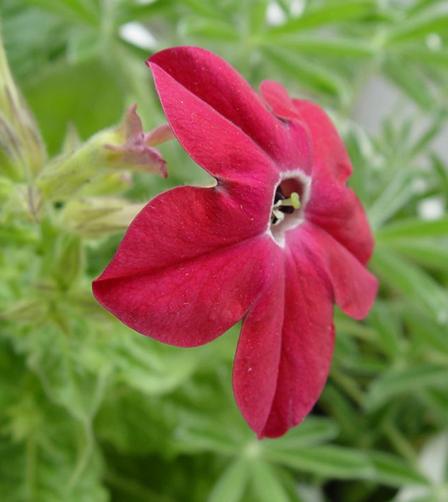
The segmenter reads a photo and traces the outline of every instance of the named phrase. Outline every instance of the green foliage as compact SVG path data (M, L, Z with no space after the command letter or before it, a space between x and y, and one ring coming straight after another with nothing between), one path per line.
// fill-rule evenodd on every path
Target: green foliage
M16 89L0 52L0 479L0 499L5 502L98 501L282 502L287 501L447 501L448 345L448 218L425 219L422 207L431 199L445 208L448 203L447 155L435 150L435 142L448 121L448 25L445 0L382 1L360 0L257 1L157 0L1 0L0 9L4 45L13 74L36 119L51 159L61 153L68 154L97 132L116 125L128 105L136 101L147 130L164 121L143 60L152 52L176 44L202 45L229 59L256 87L263 78L281 80L294 96L314 98L329 109L344 135L356 170L350 182L367 208L378 244L370 266L381 280L380 297L367 320L358 323L336 312L337 345L329 382L312 415L281 439L257 441L238 413L231 392L231 363L237 339L237 327L207 347L185 350L164 346L131 332L97 306L90 293L90 283L109 260L127 223L147 199L170 186L186 183L205 184L208 179L175 144L161 145L171 175L166 181L149 174L99 169L95 176L86 175L77 191L66 190L63 200L40 191L39 184L51 164L24 101L15 93L12 108L7 106L5 88ZM353 121L353 111L370 77L380 77L397 90L396 105L378 133L369 134ZM144 49L123 35L123 26L136 21L153 34Z

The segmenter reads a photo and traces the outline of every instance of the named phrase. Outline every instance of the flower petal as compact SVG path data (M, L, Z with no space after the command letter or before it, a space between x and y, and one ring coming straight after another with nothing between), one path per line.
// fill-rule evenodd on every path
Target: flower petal
M368 313L375 299L378 287L378 281L349 251L323 230L316 226L306 223L300 227L294 232L290 232L287 236L287 242L293 252L301 252L302 246L307 248L313 262L322 269L324 275L332 285L335 301L344 312L355 319L363 319Z
M366 264L373 252L374 240L365 211L360 202L352 190L339 183L330 179L313 178L311 189L311 196L305 210L307 219L325 230L352 253L362 264Z
M178 47L159 52L148 60L148 64L152 69L157 89L166 115L178 139L191 156L213 174L220 176L231 174L245 166L234 166L228 156L235 149L255 151L254 145L267 154L277 165L280 169L309 168L310 160L307 135L304 130L297 131L268 112L258 96L249 85L227 62L206 50L194 47ZM219 135L225 143L222 148L227 154L227 170L217 167L215 174L210 170L212 162L205 163L205 150L218 148ZM235 136L246 136L245 141L241 138L237 141ZM240 133L231 132L231 126L237 129ZM204 141L206 145L196 145Z
M114 258L103 273L93 284L93 291L98 301L126 324L143 334L174 345L191 346L203 344L222 333L243 317L264 282L267 236L256 237L265 222L255 218L254 212L259 210L257 202L243 207L239 200L240 186L228 191L222 189L181 187L162 194L148 203L131 224Z
M328 116L322 108L312 102L304 100L292 100L302 119L306 124L311 135L312 141L313 163L313 176L319 176L326 177L331 176L343 184L350 176L352 172L352 167L351 162L345 147L336 129Z
M234 376L234 387L237 401L245 418L259 437L278 437L303 420L315 404L324 386L330 366L334 342L331 293L326 282L316 273L314 265L304 254L285 257L285 274L284 291L277 281L261 296L244 321L235 363Z
M373 251L374 242L364 209L354 193L344 185L352 172L352 166L346 149L337 131L325 111L315 104L304 100L293 100L296 107L302 119L306 124L311 136L313 156L312 181L311 196L306 208L307 218L316 224L322 227L359 259L363 264L367 262Z
M293 102L289 96L287 90L280 84L274 81L266 80L260 83L260 89L262 96L276 116L288 120L300 120L301 118L300 114Z
M284 290L284 273L283 256L278 257L279 252L273 249L272 268L273 272L260 296L249 312L244 322L239 340L233 368L233 386L235 398L243 416L254 431L260 434L268 418L277 386L277 376L280 358L281 346L281 335L280 330L283 322L285 297Z

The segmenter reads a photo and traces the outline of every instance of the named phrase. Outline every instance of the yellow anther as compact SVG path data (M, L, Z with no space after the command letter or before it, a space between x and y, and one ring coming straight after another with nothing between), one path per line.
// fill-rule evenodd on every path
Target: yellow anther
M301 205L300 200L298 193L294 192L292 192L289 197L289 198L279 201L279 205L292 207L295 209L299 209Z

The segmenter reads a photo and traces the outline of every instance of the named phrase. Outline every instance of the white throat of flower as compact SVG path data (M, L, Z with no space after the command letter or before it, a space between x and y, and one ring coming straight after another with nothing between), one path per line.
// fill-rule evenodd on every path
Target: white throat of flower
M295 228L303 223L305 218L305 208L310 196L311 182L311 178L303 173L301 170L285 171L275 186L272 201L272 208L268 224L267 231L268 235L273 239L276 244L283 248L285 245L285 236L286 232Z

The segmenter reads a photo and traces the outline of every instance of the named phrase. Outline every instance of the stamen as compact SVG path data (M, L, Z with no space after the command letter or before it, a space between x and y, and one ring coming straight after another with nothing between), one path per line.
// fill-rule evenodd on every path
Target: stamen
M286 214L290 214L301 207L301 204L299 194L293 191L287 199L279 188L275 195L275 202L272 209L271 222L272 224L276 225L283 221Z
M297 192L292 192L289 198L285 199L279 201L279 205L282 206L289 206L295 208L293 209L298 209L301 207L300 198Z
M281 222L285 217L285 213L284 213L278 209L274 208L273 211L273 216L274 220L273 223L275 224Z

